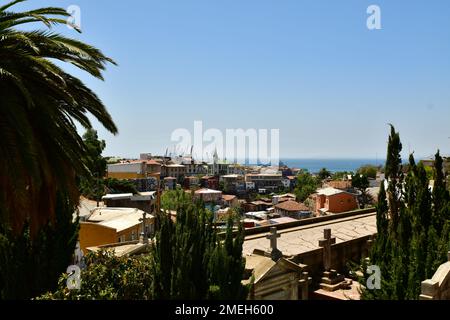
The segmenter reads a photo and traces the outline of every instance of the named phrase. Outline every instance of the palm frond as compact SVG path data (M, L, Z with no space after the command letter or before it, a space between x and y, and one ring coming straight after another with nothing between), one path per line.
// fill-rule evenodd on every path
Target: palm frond
M0 214L7 214L7 223L11 225L15 231L21 230L24 221L29 219L32 233L54 216L56 192L62 190L71 195L73 201L78 201L77 175L91 175L83 158L87 153L87 149L77 131L75 121L87 128L93 127L88 116L93 115L106 129L115 134L118 130L106 108L98 96L80 80L67 73L55 64L53 60L69 63L87 72L98 79L103 79L103 73L108 63L117 64L95 47L76 40L48 31L53 24L67 24L65 18L70 15L63 9L50 7L22 12L9 12L8 9L25 0L16 0L0 7L0 137L0 155ZM22 31L14 27L35 22L41 22L47 30Z

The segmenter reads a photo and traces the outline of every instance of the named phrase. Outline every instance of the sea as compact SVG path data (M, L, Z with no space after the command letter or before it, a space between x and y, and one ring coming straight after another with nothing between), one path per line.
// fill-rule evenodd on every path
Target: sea
M362 166L367 165L384 166L384 161L377 159L281 159L281 162L291 168L307 169L311 173L315 173L319 172L323 168L325 168L332 173L340 171L348 171L354 172Z

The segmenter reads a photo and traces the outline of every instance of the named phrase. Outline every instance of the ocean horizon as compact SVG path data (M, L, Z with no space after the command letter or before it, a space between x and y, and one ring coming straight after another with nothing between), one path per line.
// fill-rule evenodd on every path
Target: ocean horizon
M332 158L326 159L312 159L290 158L279 159L283 164L291 168L305 169L312 173L318 173L322 168L326 168L329 171L334 173L340 171L350 171L354 172L362 166L367 165L384 166L385 161L380 159L330 159Z

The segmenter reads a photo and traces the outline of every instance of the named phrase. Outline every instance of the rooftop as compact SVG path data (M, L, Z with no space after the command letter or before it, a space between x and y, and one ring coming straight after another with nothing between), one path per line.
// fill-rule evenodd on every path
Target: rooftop
M164 167L173 168L183 168L186 166L179 164L166 164L168 165L163 165Z
M257 200L252 202L249 204L258 205L256 206L261 205L270 205L268 206L272 205L272 202L270 201Z
M287 194L278 195L275 197L286 198L296 198L296 195L292 193L285 193Z
M142 222L139 220L143 217L144 211L134 208L96 208L88 218L88 222L92 222L97 223L101 225L115 229L118 232L125 230L134 226ZM154 219L154 216L150 214L146 214L148 219Z
M371 235L377 233L376 218L375 212L357 217L349 217L286 229L277 231L282 235L278 242L278 248L282 251L285 256L292 256L313 250L320 249L319 244L319 240L323 238L323 230L326 228L331 228L333 237L336 237L336 243L339 243ZM265 237L268 233L261 233L247 236L243 245L243 254L250 255L256 249L264 251L270 251L270 242Z
M245 216L251 217L255 217L259 219L266 219L268 212L266 211L259 211L255 212L249 212L245 213Z
M145 162L149 165L161 165L158 161L152 160L146 160Z
M282 177L282 174L274 173L260 173L256 174L247 174L248 177L278 177L276 178Z
M327 188L319 189L317 192L317 194L321 195L330 196L335 195L341 193L345 193L343 192L345 191L341 190L335 188L329 187Z
M286 201L276 205L275 208L278 209L286 211L296 212L303 211L311 211L307 206L302 203L301 203L294 201Z
M223 175L222 178L229 178L229 179L242 177L242 175L235 174L232 174L228 175Z
M108 194L102 197L103 200L120 200L129 199L133 201L148 201L153 200L155 199L156 191L150 191L148 192L141 192L135 195L131 193L115 194Z
M117 200L128 199L132 197L134 195L131 193L124 193L122 194L108 194L102 197L103 200Z
M216 190L204 188L205 189L200 189L196 191L195 190L195 194L221 194L222 192L218 190Z
M222 195L222 199L226 201L231 201L237 198L236 196L232 195Z
M115 208L105 207L103 208L95 208L92 212L88 219L90 222L100 222L104 221L118 218L122 216L132 214L137 212L141 210L134 208Z
M280 217L282 218L278 218L270 219L270 221L276 224L280 224L294 222L299 220L293 219L295 218L285 217Z
M126 230L143 222L139 220L143 217L142 212L143 214L142 210L141 213L138 212L127 215L126 215L113 219L100 222L101 225L115 229L118 232L122 232L120 231ZM146 216L150 219L154 216L150 215Z

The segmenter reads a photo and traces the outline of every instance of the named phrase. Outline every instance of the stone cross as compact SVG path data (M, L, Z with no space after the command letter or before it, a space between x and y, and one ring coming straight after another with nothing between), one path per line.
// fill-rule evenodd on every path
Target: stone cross
M324 229L324 239L319 240L319 246L323 248L323 262L325 271L329 271L331 268L331 246L336 243L336 238L331 236L331 229Z
M270 246L272 250L271 252L271 256L272 260L276 262L277 261L282 257L282 253L281 252L277 247L277 238L280 238L281 236L282 235L277 233L277 228L275 227L271 227L270 230L270 234L269 234L265 237L270 240Z

